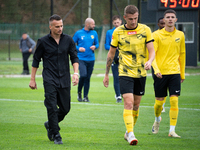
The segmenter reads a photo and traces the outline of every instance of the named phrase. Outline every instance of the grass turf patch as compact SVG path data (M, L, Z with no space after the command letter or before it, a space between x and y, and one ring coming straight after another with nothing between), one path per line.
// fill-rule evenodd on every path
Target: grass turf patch
M48 140L46 131L43 124L47 119L46 109L43 103L44 98L44 94L42 82L42 77L36 78L38 90L31 90L28 86L30 78L0 78L0 139L0 149L36 149L40 150L49 149L70 149L75 150L81 149L85 150L102 149L134 149L123 138L126 129L123 120L123 104L115 103L114 92L112 81L112 77L110 77L110 84L108 88L105 88L102 83L103 77L92 76L89 97L91 103L81 103L77 101L77 86L72 86L71 95L71 111L60 124L61 130L60 132L63 139L63 145L56 145L52 142ZM200 76L186 76L186 79L182 85L182 91L179 100L179 114L176 132L181 135L181 139L176 139L168 137L169 125L169 97L166 102L166 112L162 114L162 121L160 125L160 129L158 135L154 135L150 132L154 121L154 110L153 108L154 102L153 81L151 77L147 77L146 90L145 96L143 96L140 107L140 114L134 130L139 145L133 147L139 149L200 149L199 142L200 138L199 134L200 128L199 112L200 112L199 94Z

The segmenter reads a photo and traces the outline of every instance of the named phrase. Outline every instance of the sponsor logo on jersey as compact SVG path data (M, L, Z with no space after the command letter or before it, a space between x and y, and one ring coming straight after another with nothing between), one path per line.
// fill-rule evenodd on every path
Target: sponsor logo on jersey
M128 35L132 35L137 34L137 31L131 31L127 32Z

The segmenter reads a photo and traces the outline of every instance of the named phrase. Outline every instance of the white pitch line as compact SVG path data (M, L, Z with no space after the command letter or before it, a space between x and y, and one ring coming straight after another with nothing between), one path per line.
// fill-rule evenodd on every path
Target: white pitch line
M0 75L0 78L4 78L2 77L9 78L29 78L32 76L30 75ZM200 73L185 73L185 76L196 76L200 75ZM105 74L92 74L92 76L100 77L104 77ZM41 78L43 76L41 75L36 75L37 78ZM152 74L150 73L148 73L147 76L152 76ZM109 76L112 76L112 74L109 74Z
M71 102L71 104L87 105L98 106L118 106L122 107L124 105L112 104L105 104L93 103L89 103L81 102L83 103L79 102ZM29 100L23 100L9 99L0 99L0 101L7 101L22 102L32 102L39 103L43 103L44 101ZM194 108L179 108L179 110L191 110L200 111L200 109ZM141 106L139 107L150 108L154 108L154 106ZM171 107L164 107L169 109Z

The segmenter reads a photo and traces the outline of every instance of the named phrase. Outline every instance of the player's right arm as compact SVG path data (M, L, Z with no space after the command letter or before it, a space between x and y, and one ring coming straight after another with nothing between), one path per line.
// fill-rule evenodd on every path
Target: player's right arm
M117 47L118 47L118 38L117 31L116 29L113 33L112 38L111 45L108 53L107 56L106 71L105 76L103 82L103 83L105 87L108 87L109 83L109 75L108 77L109 73L110 67L113 61Z
M105 87L108 87L109 83L109 75L108 77L109 73L110 67L113 61L115 55L116 49L115 47L110 46L110 49L107 56L106 71L105 76L103 82L103 83Z
M158 39L159 41L157 34L155 33L151 34L153 35L154 41L153 43L155 52L155 57L152 63L152 66L154 70L154 73L158 78L162 78L162 75L158 67L156 59L156 53L158 49Z

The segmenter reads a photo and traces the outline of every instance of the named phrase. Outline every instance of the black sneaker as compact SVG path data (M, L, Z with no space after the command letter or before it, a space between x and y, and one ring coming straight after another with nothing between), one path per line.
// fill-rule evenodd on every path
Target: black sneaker
M44 124L45 127L47 131L47 135L50 141L53 141L53 135L50 134L48 121L47 120Z
M83 102L90 102L88 98L88 96L86 96L83 100Z
M84 101L82 99L81 92L78 92L78 95L77 100L80 102Z
M55 135L54 138L54 144L63 144L62 139L60 135L60 133L59 133Z
M22 75L26 75L26 72L24 71L20 74Z

